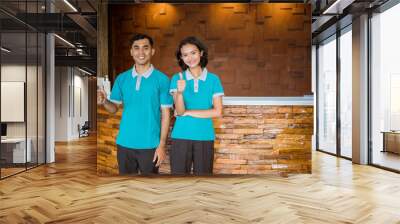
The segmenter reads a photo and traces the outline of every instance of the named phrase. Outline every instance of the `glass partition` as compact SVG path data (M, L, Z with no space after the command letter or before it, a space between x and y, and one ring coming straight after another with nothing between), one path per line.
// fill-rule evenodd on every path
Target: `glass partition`
M8 13L0 12L0 37L1 55L0 59L1 103L0 107L1 115L1 127L0 162L0 178L4 178L11 175L18 173L45 163L45 61L46 57L45 46L46 43L45 34L17 19L16 16L23 16L25 12L32 13L39 13L43 11L43 6L45 1L1 1L0 8L8 10L16 10L12 13ZM1 21L8 21L6 24Z
M336 154L336 92L336 36L333 36L319 45L318 50L318 88L318 134L318 147L317 149L331 153Z
M399 99L400 93L400 66L398 53L400 52L400 30L395 28L400 20L400 3L384 12L373 16L371 20L372 47L371 51L372 61L371 86L371 122L372 152L371 159L372 164L400 171L400 103Z
M340 37L340 145L340 154L345 157L352 158L352 35L351 26L344 30Z

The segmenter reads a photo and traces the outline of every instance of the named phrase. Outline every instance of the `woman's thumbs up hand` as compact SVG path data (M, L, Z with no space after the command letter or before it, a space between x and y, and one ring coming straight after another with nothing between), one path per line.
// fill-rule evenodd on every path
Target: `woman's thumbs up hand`
M179 73L180 78L177 82L177 92L179 93L183 93L183 90L184 92L186 86L186 82L183 78L183 77L182 73Z

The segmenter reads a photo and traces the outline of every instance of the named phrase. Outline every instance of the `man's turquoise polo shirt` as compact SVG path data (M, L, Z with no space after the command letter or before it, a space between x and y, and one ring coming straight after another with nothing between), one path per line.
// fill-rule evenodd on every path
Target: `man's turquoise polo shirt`
M168 90L170 85L169 78L151 65L150 69L141 75L137 74L134 67L118 75L112 89L109 100L118 104L123 104L123 108L122 117L120 123L120 127L116 142L117 144L127 148L138 149L153 149L158 147L160 139L161 125L161 107L172 107L173 102Z
M186 82L186 86L183 95L186 110L208 110L213 108L213 98L215 97L224 96L224 91L221 82L218 76L212 73L208 72L205 67L201 75L198 79L195 79L188 69L183 73L182 77ZM197 118L189 116L177 116L171 137L175 139L197 140L202 141L211 141L215 139L215 135L213 125L212 118ZM171 81L170 90L171 94L177 91L177 82L180 78L180 73L174 75Z

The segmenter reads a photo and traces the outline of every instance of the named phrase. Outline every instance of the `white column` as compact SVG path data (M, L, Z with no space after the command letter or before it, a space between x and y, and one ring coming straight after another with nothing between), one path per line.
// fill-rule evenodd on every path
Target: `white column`
M55 130L55 45L54 34L50 33L46 35L46 97L46 163L51 163L55 162L55 146L54 142ZM54 6L49 0L46 3L47 12L54 12Z
M316 68L316 63L318 63L316 60L316 46L314 45L312 45L312 92L314 96L314 100L313 104L314 110L314 117L313 121L314 127L313 127L312 146L312 150L316 151L316 123L317 125L316 120L317 115L316 112L316 96L317 92L316 87L316 77L317 73Z
M47 49L46 55L47 65L47 74L46 79L47 89L46 95L47 99L46 114L47 115L46 120L47 124L46 129L46 141L47 145L46 152L46 163L51 163L55 161L55 150L54 146L55 126L55 68L55 55L54 51L55 46L54 39L54 34L47 34L46 41Z
M368 164L368 15L364 14L357 18L353 19L352 30L352 46L353 54L352 58L353 66L352 93L353 97L352 104L352 159L354 163L361 164Z

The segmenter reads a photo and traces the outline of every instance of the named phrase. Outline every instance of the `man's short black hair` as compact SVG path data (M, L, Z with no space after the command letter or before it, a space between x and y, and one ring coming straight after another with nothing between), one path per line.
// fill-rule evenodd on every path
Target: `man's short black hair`
M135 41L144 39L148 39L148 40L152 48L153 46L153 39L149 36L145 34L139 33L135 34L134 34L130 40L130 46L132 46Z
M200 66L203 68L205 68L208 63L208 50L205 44L203 43L197 38L193 36L191 36L182 40L179 45L176 52L176 57L178 61L178 65L180 66L183 71L188 69L188 67L181 58L182 57L181 50L182 47L187 44L191 44L196 46L199 50L201 52L203 52L203 54L200 59Z

